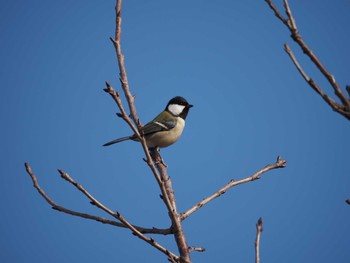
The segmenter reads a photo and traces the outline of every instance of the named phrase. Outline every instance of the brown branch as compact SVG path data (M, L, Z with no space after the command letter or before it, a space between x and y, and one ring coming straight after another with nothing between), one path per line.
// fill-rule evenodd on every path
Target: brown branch
M288 25L288 20L284 18L277 8L271 0L265 0L265 1L273 11L276 17L282 21L287 27Z
M132 233L141 239L145 241L165 254L169 257L176 259L178 257L177 256L162 246L153 239L148 237L143 234L136 228L131 224L118 212L114 212L102 204L87 191L83 188L83 186L79 184L74 180L65 172L62 170L58 170L61 175L62 178L69 182L73 185L86 196L88 197L93 204L104 211L117 219L121 222L128 228L132 231Z
M37 179L29 164L25 162L25 167L27 172L30 176L33 183L34 188L36 188L39 193L51 206L54 210L75 216L93 220L97 221L102 223L124 228L127 228L124 224L111 220L101 217L92 215L71 210L59 205L49 197L41 187L37 180ZM160 234L165 235L172 234L172 232L170 228L166 229L159 229L154 227L152 228L146 228L134 225L133 224L134 227L144 234Z
M170 177L167 174L167 169L165 164L157 149L154 149L151 153L151 155L156 164L156 165L161 177L162 185L161 187L163 195L168 199L167 202L170 202L170 210L168 206L168 213L170 218L172 222L172 227L174 231L174 237L177 244L180 255L180 261L186 263L191 262L190 257L190 251L187 244L184 232L182 226L181 221L181 215L177 212L176 201L174 194Z
M140 140L143 140L138 130L133 123L126 112L122 104L122 102L120 98L120 94L114 90L112 86L106 81L105 83L107 88L104 89L105 92L111 95L111 96L116 103L121 112L120 115L118 112L118 117L120 117L129 125L132 130Z
M180 216L176 210L176 204L170 179L167 175L166 167L161 163L157 163L157 168L155 165L154 160L150 154L145 139L139 133L135 132L134 126L131 123L128 116L123 109L119 96L107 82L107 89L104 90L109 93L113 98L122 112L120 115L129 125L137 135L139 138L146 156L145 162L146 161L153 173L162 193L162 198L168 210L168 214L172 221L172 228L174 235L180 254L180 262L190 262L189 252L184 233L181 224ZM124 63L124 56L122 53L120 41L121 33L121 25L122 19L121 15L122 11L121 7L122 3L122 0L117 0L116 7L116 27L115 38L110 38L115 48L117 56L120 73L120 79L125 96L129 106L131 118L138 127L138 129L142 127L138 118L134 104L134 96L131 95L130 89L128 83L126 71ZM158 152L158 156L161 158Z
M261 217L260 217L256 225L257 232L255 242L255 262L258 263L260 262L260 239L263 229L263 222Z
M350 85L347 85L346 88L347 91L350 98Z
M238 181L234 181L233 179L227 184L223 187L211 195L199 202L191 208L181 214L181 219L183 220L214 199L220 196L226 192L229 189L235 186L259 179L262 174L274 169L287 167L286 166L286 160L281 160L279 155L277 159L276 163L268 165L264 168L255 173L251 176L244 179L242 179Z
M290 48L286 43L284 46L285 53L286 52L299 72L306 82L323 98L325 102L331 106L333 110L334 110L341 113L341 114L345 114L345 112L342 108L338 106L340 105L336 102L326 94L314 80L307 75L298 62L295 56Z
M120 78L119 78L122 85L123 90L128 103L131 117L134 122L137 126L140 126L140 121L137 115L136 109L134 105L134 101L135 97L131 94L129 87L126 70L125 68L124 61L124 56L121 49L121 43L120 39L121 35L122 11L121 7L122 5L122 0L117 0L115 8L116 14L116 28L114 40L112 37L110 39L112 42L115 48L120 72Z
M291 33L291 37L300 47L306 56L308 56L313 63L327 80L333 89L335 94L341 102L341 104L337 103L333 99L329 98L317 84L310 78L306 78L306 75L301 68L301 66L297 63L295 58L288 47L289 50L285 49L288 54L297 68L299 72L302 76L307 82L324 100L333 110L341 114L346 118L350 120L350 98L347 98L334 76L330 73L313 52L310 47L306 44L299 32L294 18L288 2L287 0L283 0L284 2L284 7L287 17L288 18L284 18L273 3L272 0L265 0L265 1L278 19L288 28Z
M71 210L65 208L56 204L42 189L39 184L36 177L28 163L25 163L25 167L27 172L30 176L32 180L34 186L42 197L51 205L53 209L62 212L72 215L94 220L104 223L116 226L130 229L134 235L145 241L165 254L171 259L178 260L177 256L162 246L158 243L152 238L149 238L143 234L145 233L156 234L171 234L173 230L169 229L159 229L155 228L149 229L136 226L129 223L121 214L117 212L115 213L103 205L79 184L75 181L65 172L61 170L58 170L62 178L69 182L73 185L86 196L87 196L94 205L101 209L120 221L120 223L100 217L94 216L87 214L81 213Z
M194 251L199 252L205 252L206 250L207 249L203 248L191 246L191 247L188 248L190 253Z
M120 73L120 79L124 93L125 93L131 114L130 113L131 117L140 129L141 127L141 123L137 115L136 110L134 103L134 98L131 94L128 82L127 77L126 71L124 63L124 57L122 53L120 41L121 31L121 8L122 0L117 0L116 7L116 26L115 39L110 38L114 45L116 51ZM146 157L145 161L149 166L152 171L161 190L163 196L163 200L165 203L169 211L173 210L165 188L163 184L159 174L154 164L151 156L149 152L148 147L145 140L133 124L129 116L124 109L118 91L117 93L107 81L106 83L107 88L103 90L111 95L111 96L117 104L121 112L119 116L123 118L127 123L140 140L142 146Z
M161 190L163 197L163 199L169 211L173 210L173 207L169 199L167 192L160 176L153 162L153 158L152 158L148 149L148 147L145 140L141 135L137 129L133 124L131 120L124 109L124 108L121 101L119 93L115 91L111 85L107 82L106 83L107 88L103 90L111 95L111 96L118 106L121 112L121 113L117 115L122 118L130 127L140 140L142 146L145 154L146 155L146 159L145 160L151 169Z

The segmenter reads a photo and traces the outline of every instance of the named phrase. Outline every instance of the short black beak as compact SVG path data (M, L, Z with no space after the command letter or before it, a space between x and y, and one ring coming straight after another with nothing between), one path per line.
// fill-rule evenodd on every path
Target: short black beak
M194 106L190 104L186 107L189 108L193 107Z

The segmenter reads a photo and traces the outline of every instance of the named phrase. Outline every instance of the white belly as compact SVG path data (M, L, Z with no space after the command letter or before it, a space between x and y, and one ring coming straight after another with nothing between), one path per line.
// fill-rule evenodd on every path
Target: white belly
M166 131L160 132L150 135L146 137L146 140L148 147L158 147L162 148L167 147L174 143L178 140L182 133L185 125L185 121L181 118L178 118L176 126L170 131Z

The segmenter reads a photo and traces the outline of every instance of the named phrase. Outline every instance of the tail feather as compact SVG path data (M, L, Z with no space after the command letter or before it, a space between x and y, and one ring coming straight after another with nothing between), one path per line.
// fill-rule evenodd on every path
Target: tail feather
M132 138L132 136L128 136L120 138L119 138L111 141L104 144L103 146L107 146L117 143L128 140Z

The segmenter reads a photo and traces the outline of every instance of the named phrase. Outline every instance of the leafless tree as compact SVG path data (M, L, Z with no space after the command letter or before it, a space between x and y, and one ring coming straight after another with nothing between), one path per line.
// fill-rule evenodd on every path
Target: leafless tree
M25 163L26 170L39 194L50 204L53 209L70 215L92 220L117 227L128 228L131 233L166 255L169 261L174 262L188 263L191 262L190 253L194 251L201 252L205 251L205 248L187 245L186 237L182 227L182 222L189 216L214 199L220 196L231 188L245 183L254 181L261 178L261 175L271 170L285 167L286 160L283 160L278 156L275 163L268 165L251 175L243 179L236 181L232 179L225 185L214 193L195 204L187 210L183 212L178 211L170 177L168 176L167 169L160 154L157 150L149 150L143 136L139 131L142 125L137 113L134 103L135 97L133 96L129 87L126 70L124 64L124 58L121 47L122 0L117 0L116 7L116 27L115 36L110 38L115 48L120 72L120 81L122 90L128 105L128 112L124 107L121 100L120 94L114 90L112 86L107 82L104 91L111 95L118 107L120 111L117 115L126 122L139 139L145 155L144 160L149 167L157 182L161 193L161 199L164 203L168 213L170 222L170 227L165 229L155 228L157 227L148 228L134 225L120 213L107 207L91 194L81 185L77 182L66 172L59 169L58 171L62 178L71 184L84 195L88 198L91 204L105 212L111 219L72 210L58 204L46 194L39 184L37 178L29 164ZM149 235L173 235L178 248L178 252L170 251ZM262 229L262 222L260 218L257 224L256 251L256 258L259 259L259 242Z
M288 28L291 34L291 38L297 43L307 57L309 57L312 62L327 80L334 92L339 102L338 102L326 93L323 88L321 88L313 78L309 77L297 60L294 54L288 44L284 44L284 50L289 56L299 72L304 79L309 85L312 89L316 91L321 97L333 110L337 112L343 116L350 121L350 86L348 85L346 86L347 96L338 83L333 75L327 69L321 62L319 58L315 55L311 49L306 43L300 33L297 27L295 19L292 14L291 9L287 0L283 0L285 12L287 17L284 17L271 0L264 0L272 10L277 18Z

